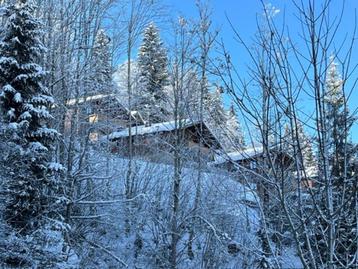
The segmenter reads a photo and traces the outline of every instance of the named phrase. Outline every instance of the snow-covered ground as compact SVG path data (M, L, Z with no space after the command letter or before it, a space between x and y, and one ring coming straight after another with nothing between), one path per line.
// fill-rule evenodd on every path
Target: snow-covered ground
M173 166L137 160L133 162L133 171L132 198L128 202L124 194L128 165L128 160L117 157L113 155L109 157L102 156L97 151L93 155L93 170L102 172L93 176L93 196L78 200L80 210L75 218L84 224L74 227L84 234L87 241L81 242L88 247L79 248L80 265L84 268L125 268L125 264L130 268L168 268L169 247L171 242L172 206ZM203 172L199 175L196 169L187 167L182 170L180 189L180 203L177 221L180 226L180 239L178 245L178 268L253 268L259 244L257 237L257 232L259 228L259 215L258 210L254 205L260 201L253 190L244 186L228 176L214 173ZM200 197L198 209L195 211L195 198L200 180ZM194 256L190 259L187 252L188 243L191 239ZM190 239L190 227L194 227L194 238ZM228 249L229 245L234 246L234 253L229 253ZM86 184L82 188L89 188ZM294 256L292 252L288 257Z

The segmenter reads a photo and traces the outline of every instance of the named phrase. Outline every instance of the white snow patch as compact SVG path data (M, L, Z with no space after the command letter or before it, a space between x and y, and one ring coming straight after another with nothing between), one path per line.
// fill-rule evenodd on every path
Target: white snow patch
M62 165L59 163L55 162L51 162L50 164L49 162L48 168L53 171L60 172L58 171L63 171L64 169L63 165Z
M47 147L45 147L42 143L38 142L33 142L31 143L30 144L30 150L33 151L48 151Z
M14 98L13 98L16 103L18 103L22 102L22 98L20 93L16 93L14 96Z
M114 97L117 95L113 94L97 94L99 95L95 95L86 97L75 98L71 99L66 102L67 105L72 105L84 103L89 101L100 100L109 97Z
M225 154L216 155L214 158L216 160L210 164L214 165L221 164L227 162L234 161L238 161L252 158L263 153L263 147L252 147L254 148L250 148L240 151L236 151Z
M185 127L189 127L194 125L198 123L199 122L198 120L184 119L185 120L177 121L171 121L153 124L150 126L145 126L145 125L134 127L131 128L132 132L132 135L140 135L164 132L172 131L179 127L179 124L182 128ZM123 130L118 132L114 132L108 136L108 139L111 140L118 138L128 137L129 135L129 128Z

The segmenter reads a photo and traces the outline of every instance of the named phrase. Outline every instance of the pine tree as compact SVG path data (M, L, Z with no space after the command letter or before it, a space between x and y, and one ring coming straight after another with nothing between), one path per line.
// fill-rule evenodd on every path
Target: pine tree
M302 163L303 167L302 168L307 170L307 169L316 167L315 159L312 147L311 141L307 134L305 132L303 128L302 122L298 122L296 127L297 129L297 133L300 149L302 156Z
M338 267L350 268L354 268L354 264L348 265L357 253L357 245L355 241L357 237L357 228L356 204L358 180L354 170L355 162L357 154L357 146L349 142L349 131L355 119L350 115L344 95L343 88L344 84L339 72L334 56L330 56L325 83L325 93L323 101L325 115L322 135L325 146L323 153L321 147L318 155L322 157L318 161L319 174L315 189L315 199L319 204L321 214L317 215L315 221L313 228L315 235L312 244L317 246L316 252L327 265L329 261L329 250L327 247L328 230L329 222L333 223L335 249L334 247L334 261ZM327 202L330 198L332 210L337 213L331 216ZM328 170L328 176L331 183L327 183L323 168ZM322 156L328 157L328 165L324 166ZM326 191L329 186L329 194L326 195ZM311 200L311 205L315 202Z
M128 64L129 63L125 62L118 66L118 67L115 71L113 76L113 80L115 84L116 92L117 95L120 96L122 104L128 106L128 101L127 82L128 78L126 77L128 76L127 69ZM135 61L131 61L131 80L130 82L132 86L132 93L133 99L137 99L140 95L137 91L140 89L139 84L140 86L140 82L139 80L140 76L140 72L138 67L138 63Z
M245 148L245 142L243 133L239 122L233 105L232 103L227 113L226 126L226 130L228 138L228 142L229 144L228 146L234 150L243 149Z
M198 78L196 72L195 72L191 70L186 74L185 79L186 95L183 99L185 100L186 104L186 111L185 115L189 118L192 119L196 119L196 120L200 118L200 83Z
M212 132L220 142L226 152L231 150L231 143L227 140L229 140L227 133L227 128L226 124L227 116L224 107L222 97L223 90L221 87L217 87L215 91L208 94L205 96L204 94L204 104L203 119Z
M337 252L337 258L346 262L354 257L357 251L357 245L352 238L357 238L356 200L357 194L357 176L354 172L354 166L356 159L357 151L357 146L351 143L348 136L350 129L356 119L350 115L344 95L343 90L343 81L339 73L337 64L334 56L331 56L327 73L326 82L326 93L324 97L326 116L325 123L328 146L330 175L332 178L334 187L333 198L336 207L344 204L344 208L337 222L336 228L338 241L336 246Z
M18 266L42 266L49 261L48 250L44 245L46 243L45 239L48 235L45 230L55 228L52 224L61 226L61 204L58 197L61 185L54 173L62 167L51 160L52 143L58 136L57 131L48 127L51 116L48 109L55 102L42 82L46 74L39 64L41 56L45 49L40 41L42 34L41 23L32 15L36 8L31 1L22 0L7 6L5 16L6 22L3 37L0 43L0 87L1 91L0 100L1 110L4 123L4 130L2 141L9 146L9 151L3 156L4 170L4 195L5 205L2 214L8 229L1 239L8 240L6 247L9 251L0 255L8 264ZM52 257L54 263L57 259ZM54 221L49 223L49 218Z
M138 60L138 64L140 71L141 88L140 93L141 96L134 106L140 111L142 112L149 122L159 122L167 119L168 113L165 103L167 99L165 91L165 87L168 83L167 58L166 51L160 38L158 30L154 23L150 23L144 32L144 36L142 44L139 50Z
M226 121L226 114L224 109L223 102L222 98L223 90L221 87L217 87L215 91L208 96L207 100L205 100L208 112L208 117L210 117L215 124L220 125Z
M91 95L98 94L105 94L113 92L112 73L113 73L111 64L110 43L110 38L108 37L103 29L100 29L97 34L95 39L93 51L91 73L92 73L90 81L91 89Z
M311 139L305 132L302 123L299 121L292 134L292 130L291 130L288 125L285 126L284 143L283 147L285 151L286 151L293 156L294 154L294 146L296 147L296 151L299 155L300 169L310 170L314 169L315 171L317 165L312 146ZM295 141L296 139L298 143L294 143L292 136L293 135Z
M354 146L349 143L348 134L355 120L350 114L344 97L342 88L343 82L339 73L336 62L334 60L334 56L330 56L330 63L327 74L326 85L326 93L324 97L326 112L326 122L325 120L330 158L330 163L332 170L332 174L337 177L339 177L343 175L345 169L345 165L351 166L352 157L355 153Z

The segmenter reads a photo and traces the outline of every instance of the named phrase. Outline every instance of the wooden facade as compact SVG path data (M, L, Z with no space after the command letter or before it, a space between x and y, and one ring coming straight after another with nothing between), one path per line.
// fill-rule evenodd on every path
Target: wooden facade
M196 162L200 156L206 162L213 161L215 154L222 150L220 143L205 124L200 125L199 121L193 121L186 119L183 123L175 126L175 121L159 123L148 126L145 125L133 127L131 131L132 135L133 155L141 157L152 161L165 162L170 162L173 156L174 148L177 145L186 160ZM112 152L117 153L122 156L128 157L129 133L127 128L119 132L114 133L109 136L112 146Z

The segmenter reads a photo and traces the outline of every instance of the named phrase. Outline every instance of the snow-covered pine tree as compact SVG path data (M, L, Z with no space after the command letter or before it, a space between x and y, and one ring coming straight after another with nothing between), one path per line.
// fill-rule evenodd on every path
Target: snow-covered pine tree
M114 71L113 80L115 84L115 91L117 95L121 98L121 102L126 106L128 107L128 99L127 84L128 76L127 69L128 63L124 62ZM139 79L140 77L140 72L137 61L131 61L131 80L130 82L132 86L132 93L133 99L138 99L136 98L140 95L137 91L141 88L139 87L140 83Z
M95 39L92 58L92 63L91 70L92 74L90 80L90 85L91 90L90 95L101 94L107 94L113 92L113 86L112 77L113 71L111 63L110 43L110 39L103 29L100 29L97 34Z
M229 140L228 142L226 121L227 119L226 114L223 103L222 96L223 91L222 87L217 87L214 92L210 92L204 100L204 104L203 119L208 126L224 148L225 148L225 151L230 151L230 144Z
M222 97L223 91L222 87L217 87L215 91L210 94L206 101L209 115L208 116L212 118L215 123L219 125L225 122L226 120L226 116L225 109L224 109Z
M4 130L2 142L9 145L9 150L2 158L4 169L3 188L2 193L5 203L2 214L7 228L1 236L1 248L7 249L7 253L1 252L0 259L9 265L16 266L50 268L60 257L57 253L51 256L52 250L48 249L49 243L48 238L56 235L55 241L60 242L62 224L61 185L55 172L63 168L58 163L52 162L51 152L52 148L51 144L58 136L57 131L48 127L48 122L52 119L48 109L54 102L47 89L42 83L46 73L39 64L41 56L45 49L40 41L42 36L41 23L33 15L35 8L32 1L21 0L9 5L5 8L5 22L4 32L0 44L0 99L1 115L4 122Z
M344 95L343 90L344 83L339 72L337 63L335 61L335 56L330 56L326 80L326 92L324 98L326 117L325 122L329 160L330 174L334 186L333 197L334 205L336 209L341 207L336 229L338 239L336 243L337 255L337 264L344 264L348 268L348 263L353 259L357 252L357 245L352 238L357 238L357 226L356 203L358 181L354 169L358 150L357 146L351 143L349 137L349 131L356 119L349 113L347 102Z
M310 139L305 132L303 128L302 122L298 122L296 128L297 128L297 132L298 140L300 143L300 148L302 155L302 160L303 168L307 169L316 166L312 146Z
M233 150L240 150L245 148L245 141L242 129L235 111L234 106L232 103L227 113L226 126L226 131L228 138L229 147Z
M333 175L339 177L344 173L345 168L345 164L350 165L352 158L355 153L353 145L346 145L349 141L348 137L349 131L356 119L350 115L343 92L342 85L343 87L343 82L339 73L338 68L333 55L330 58L330 63L327 74L326 83L326 93L324 97L324 101L326 110L326 121L325 121L327 132L329 152L331 156L330 163Z
M165 90L165 86L168 84L167 57L166 51L160 38L158 30L153 22L145 29L142 44L139 49L138 60L138 64L140 71L141 88L139 92L140 95L134 103L135 109L140 110L148 122L152 123L167 120L169 114L166 108L166 102L167 98Z
M316 171L317 165L312 146L311 139L306 133L301 122L299 120L294 128L297 130L293 130L293 134L289 126L290 125L285 125L284 142L283 149L293 156L294 154L294 147L296 147L296 151L299 157L300 165L299 164L300 169L304 169L307 171ZM292 140L294 136L294 141ZM297 141L298 143L293 143Z

